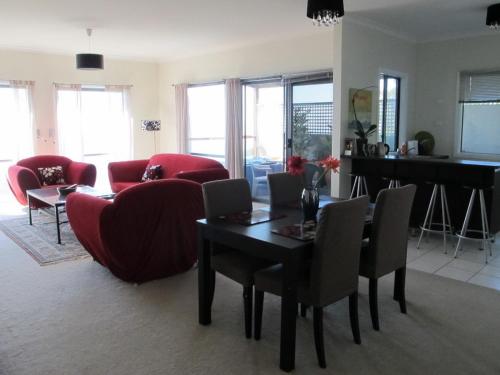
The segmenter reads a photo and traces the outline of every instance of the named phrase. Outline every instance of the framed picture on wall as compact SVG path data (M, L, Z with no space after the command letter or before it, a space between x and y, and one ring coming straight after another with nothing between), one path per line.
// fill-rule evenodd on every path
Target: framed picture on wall
M349 101L348 124L349 128L356 129L353 103L354 103L356 112L357 118L365 128L369 127L372 123L372 115L373 95L372 91L368 90L362 90L351 88L349 91Z

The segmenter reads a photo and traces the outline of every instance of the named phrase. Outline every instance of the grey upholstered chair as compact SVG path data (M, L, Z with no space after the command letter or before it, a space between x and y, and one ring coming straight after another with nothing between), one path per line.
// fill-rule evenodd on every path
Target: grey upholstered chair
M211 265L212 269L211 282L211 300L212 302L215 289L215 271L216 271L237 282L243 285L243 291L245 322L245 332L247 338L251 338L252 330L252 312L254 273L259 270L268 267L273 264L269 261L250 256L238 251L214 243L212 246ZM221 180L204 183L202 186L205 209L205 214L207 219L212 219L229 214L252 211L252 201L249 183L244 179L233 179L231 180Z
M317 354L320 367L326 367L323 336L323 307L349 296L350 321L354 340L357 344L361 343L358 318L358 276L361 240L369 201L368 197L361 197L352 200L329 204L322 209L317 229L311 263L305 267L299 280L298 295L298 302L308 305L313 307L313 314L314 334ZM282 265L276 265L267 269L259 271L255 274L255 327L254 336L256 340L260 340L262 319L264 292L281 295L282 275Z
M273 173L267 175L270 193L270 203L271 207L288 206L293 206L300 207L301 195L304 188L303 176L295 176L288 173Z
M395 271L394 300L399 301L401 313L406 313L405 286L407 252L409 221L416 189L416 185L408 185L400 188L380 190L376 201L371 232L369 241L363 243L359 275L369 278L369 302L373 328L378 331L379 327L377 293L378 278Z

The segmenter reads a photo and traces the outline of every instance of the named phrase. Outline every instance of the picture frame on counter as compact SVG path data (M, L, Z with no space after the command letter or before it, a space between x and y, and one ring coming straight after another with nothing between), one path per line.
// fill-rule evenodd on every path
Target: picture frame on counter
M351 156L355 155L354 139L352 138L345 138L344 147L344 155L347 156Z

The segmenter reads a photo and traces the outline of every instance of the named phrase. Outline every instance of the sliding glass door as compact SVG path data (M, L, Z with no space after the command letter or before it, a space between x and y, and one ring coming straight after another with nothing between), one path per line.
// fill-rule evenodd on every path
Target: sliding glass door
M314 184L323 172L319 162L331 154L332 150L333 101L333 84L331 78L317 80L306 80L290 83L288 90L289 104L289 127L289 155L300 155L308 160L306 167L306 184ZM318 184L321 195L329 196L331 191L330 184L330 176L326 175Z
M243 87L244 121L245 175L251 185L253 199L265 201L269 198L267 182L267 175L271 173L282 172L284 167L284 89L280 79L268 81L246 82Z

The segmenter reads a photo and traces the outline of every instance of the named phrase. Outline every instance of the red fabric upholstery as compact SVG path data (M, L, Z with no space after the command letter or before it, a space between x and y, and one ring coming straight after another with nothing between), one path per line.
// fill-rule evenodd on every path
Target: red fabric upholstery
M138 160L110 163L108 167L108 171L110 183L113 192L119 192L132 185L141 183L141 178L147 166L152 165L162 165L163 179L172 178L179 178L191 180L201 183L221 179L226 179L230 176L222 164L214 160L190 155L180 154L158 154L153 156L148 160Z
M203 200L200 184L190 181L175 179L168 179L139 184L118 193L113 203L83 194L75 193L68 196L66 208L70 223L78 239L92 256L116 276L125 281L138 283L169 276L186 271L192 267L197 259L196 242L196 220L204 217Z
M96 169L94 165L85 163L75 162L63 156L51 155L41 155L18 161L16 165L9 167L8 171L7 180L10 188L19 203L23 205L27 205L26 190L41 188L41 182L38 173L38 168L42 168L58 166L62 166L65 176L66 183L71 184L78 184L94 186L96 178ZM37 208L41 206L35 202L34 207Z

